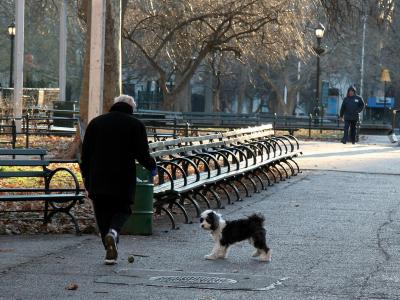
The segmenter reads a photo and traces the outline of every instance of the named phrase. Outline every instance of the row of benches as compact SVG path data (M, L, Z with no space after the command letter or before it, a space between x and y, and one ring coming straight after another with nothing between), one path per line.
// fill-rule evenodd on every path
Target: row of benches
M300 170L294 158L300 154L298 141L293 136L285 136L277 137L273 135L273 130L271 125L260 126L195 137L184 137L150 143L151 155L157 159L158 173L154 190L154 208L156 213L164 212L169 218L172 228L176 228L176 221L172 212L172 208L178 208L186 222L190 222L187 205L194 207L196 215L200 214L201 209L200 200L207 207L212 207L212 198L216 203L215 207L222 208L221 194L228 199L228 203L242 200L242 194L249 196L252 191L257 192L276 182L297 174ZM72 212L76 204L82 203L85 197L84 191L75 174L70 170L64 167L52 170L49 165L55 162L47 159L45 149L0 149L0 178L24 177L40 179L40 182L33 187L7 187L3 185L0 190L0 205L4 202L40 202L45 204L37 210L44 212L44 223L50 222L54 215L62 213L69 216L75 227L76 233L80 232L78 223ZM65 187L56 186L52 183L61 172L65 172L71 180L63 180ZM2 209L1 213L9 213L33 211L29 208L9 211Z
M250 196L252 190L257 193L272 184L296 175L300 170L294 158L301 154L298 141L291 135L275 136L271 124L235 130L218 134L214 134L195 137L184 137L150 144L152 155L157 161L159 177L154 190L154 206L156 212L164 211L169 217L173 228L177 226L170 209L176 207L184 214L185 222L189 222L189 217L184 204L189 204L195 207L197 217L201 210L198 201L202 201L209 209L211 198L215 200L217 209L223 207L220 194L227 198L229 204L242 199L241 189L246 196Z
M12 148L17 148L17 137L24 137L24 148L30 148L30 136L47 136L51 135L56 136L70 136L75 135L76 130L73 124L78 123L78 118L60 117L36 117L26 114L21 117L21 118L5 117L0 116L0 144L10 144ZM68 125L63 126L63 122L72 124ZM23 143L19 139L19 144Z

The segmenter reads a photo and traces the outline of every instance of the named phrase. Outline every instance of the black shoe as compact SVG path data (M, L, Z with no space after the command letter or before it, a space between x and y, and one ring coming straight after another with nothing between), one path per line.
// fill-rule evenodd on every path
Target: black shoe
M108 265L112 265L116 264L118 256L117 246L116 242L116 238L114 234L111 232L110 232L105 236L106 256L104 262Z
M346 144L346 141L342 140L341 139L341 143Z

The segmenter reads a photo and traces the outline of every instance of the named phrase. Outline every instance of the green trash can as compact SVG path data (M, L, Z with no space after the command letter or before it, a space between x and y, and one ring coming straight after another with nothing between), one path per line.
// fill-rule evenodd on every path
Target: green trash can
M150 172L141 165L137 164L136 167L137 185L136 183L135 201L131 208L132 210L132 214L129 218L124 225L122 229L122 234L141 235L152 235L153 219L153 178Z

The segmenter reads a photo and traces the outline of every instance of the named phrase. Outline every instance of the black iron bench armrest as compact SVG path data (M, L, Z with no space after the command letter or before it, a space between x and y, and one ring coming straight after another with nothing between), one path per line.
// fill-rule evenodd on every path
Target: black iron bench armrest
M50 171L50 172L46 178L45 184L47 190L50 190L50 187L51 181L58 171L59 172L64 171L68 173L72 176L75 186L75 194L79 194L81 190L80 187L78 180L76 176L70 169L64 167L60 167L55 169Z
M166 173L168 174L172 181L175 179L176 179L176 170L174 169L179 169L179 170L182 174L185 184L187 183L187 174L183 168L177 163L171 160L161 160L157 161L157 166L161 169ZM169 166L168 165L172 166L172 170L170 170L174 173L169 173L166 168L165 166Z

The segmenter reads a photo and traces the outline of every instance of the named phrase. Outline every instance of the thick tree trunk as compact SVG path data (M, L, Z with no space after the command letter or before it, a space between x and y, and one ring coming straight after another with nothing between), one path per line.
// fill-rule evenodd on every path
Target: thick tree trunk
M105 38L104 70L103 106L103 112L108 112L113 103L113 99L122 93L121 85L122 87L121 74L122 69L121 66L121 10L120 1L108 0L106 2L106 15Z
M248 70L247 68L243 66L240 71L241 71L239 77L238 97L237 99L238 103L237 108L237 113L242 113L246 96L246 88L248 81Z
M286 108L286 113L289 115L293 115L296 105L296 101L297 101L296 97L297 93L297 89L296 89L293 88L288 91L288 96Z
M89 76L90 54L90 42L91 40L90 35L91 25L90 27L91 21L91 0L87 1L83 1L82 4L82 8L81 8L86 20L86 37L85 41L86 41L84 58L83 71L82 84L82 88L80 98L80 117L83 123L87 125L88 117L88 109L89 87Z
M215 89L217 90L213 91L213 112L217 112L221 111L220 91L219 89Z
M187 82L180 92L176 94L176 105L174 110L177 111L186 112L190 112L191 110L191 89L190 82L191 81Z
M172 90L172 92L164 93L164 100L163 109L165 110L174 111L187 112L191 111L191 91L190 80L183 83L181 82L182 77L178 72L175 79L176 86L180 86L183 84L183 86L177 90Z
M254 99L252 97L248 97L248 111L249 113L253 113L254 107Z
M220 79L220 72L218 71L216 75L216 76L212 77L215 82L215 87L212 88L213 104L213 112L218 112L222 110L221 104L220 93L221 80Z
M243 111L243 106L245 98L244 88L240 88L238 92L237 105L237 113L242 113Z
M163 104L162 109L168 111L173 111L174 109L174 105L175 95L171 93L165 93L164 91L163 98Z

